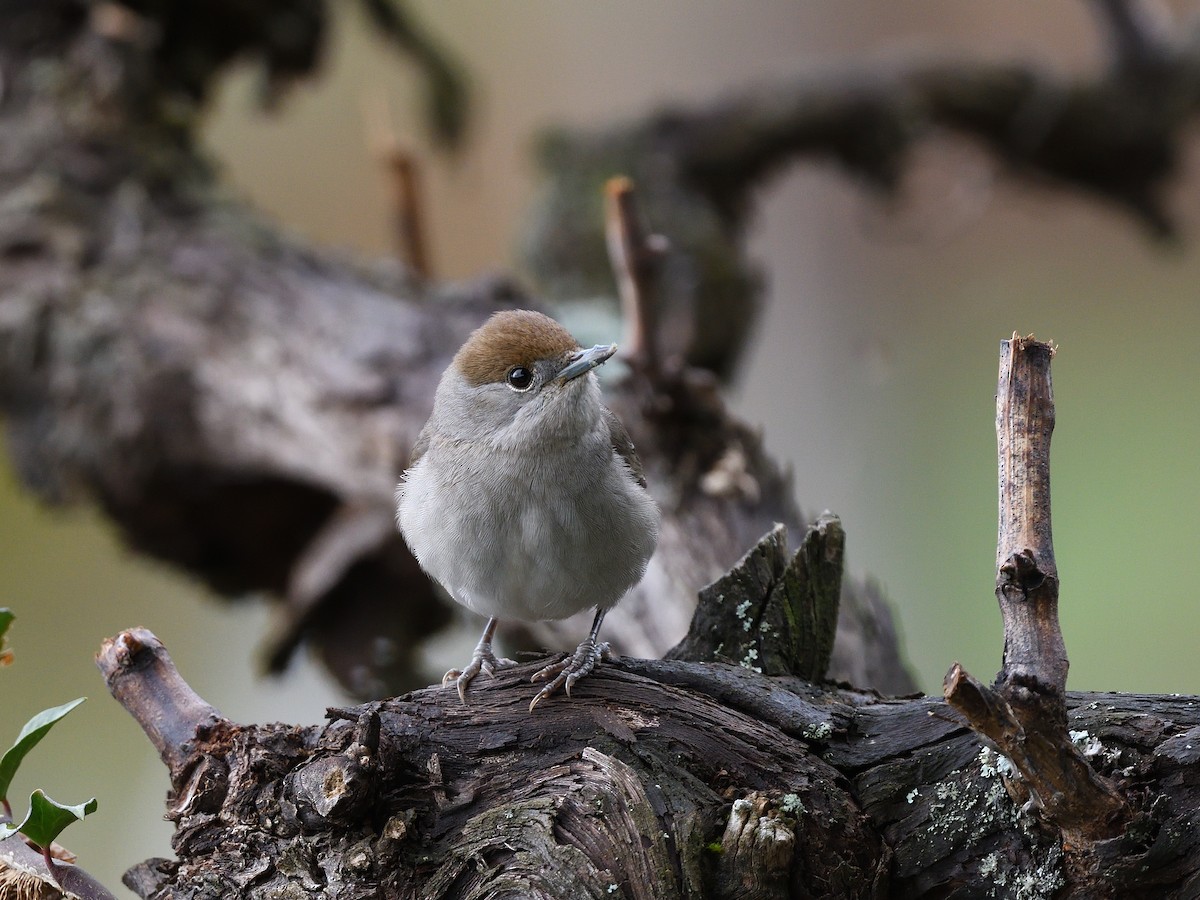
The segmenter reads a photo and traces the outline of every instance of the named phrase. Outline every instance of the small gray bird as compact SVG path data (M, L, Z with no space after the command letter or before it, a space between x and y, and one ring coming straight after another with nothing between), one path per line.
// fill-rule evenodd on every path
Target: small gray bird
M527 621L564 618L590 607L597 609L590 633L573 654L536 672L533 681L551 679L531 701L530 709L563 686L569 696L571 687L611 651L597 638L604 616L643 575L657 542L660 514L648 493L641 464L623 424L604 406L594 369L615 354L615 344L583 349L559 323L535 311L499 311L469 336L438 383L433 410L414 447L410 465L397 488L397 518L403 537L423 569L459 603L489 619L468 666L447 672L442 684L454 683L464 704L468 685L479 674L516 663L495 656L491 643L500 618Z

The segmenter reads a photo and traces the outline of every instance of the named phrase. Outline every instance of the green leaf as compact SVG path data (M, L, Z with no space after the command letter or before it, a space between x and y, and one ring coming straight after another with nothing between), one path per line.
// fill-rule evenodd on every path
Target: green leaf
M41 789L36 789L30 797L30 809L24 820L20 824L4 826L3 832L5 837L18 830L39 847L44 849L50 846L65 828L97 810L98 802L95 798L74 806L63 805L45 795Z
M0 757L0 799L6 799L13 778L23 759L30 750L39 743L53 726L87 698L82 697L60 706L42 711L29 720L22 729L12 747Z

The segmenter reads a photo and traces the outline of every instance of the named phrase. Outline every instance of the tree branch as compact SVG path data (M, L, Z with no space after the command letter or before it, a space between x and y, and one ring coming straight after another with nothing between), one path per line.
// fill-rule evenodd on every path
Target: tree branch
M165 648L153 633L143 628L136 628L122 633L103 644L95 659L111 694L143 728L176 782L182 776L195 752L196 743L205 740L208 734L230 724L215 709L200 698L180 676Z
M1200 31L1157 29L1141 6L1121 0L1096 0L1099 18L1109 37L1113 64L1096 75L1068 78L1041 64L921 57L866 63L784 80L702 105L665 107L649 117L596 130L553 130L543 136L538 157L545 177L523 245L526 264L551 297L612 296L598 199L604 182L618 171L638 184L643 212L672 241L658 281L662 305L683 320L689 343L673 349L694 364L726 377L734 371L755 317L763 276L744 249L759 190L790 165L805 161L832 162L873 189L889 196L901 185L912 148L931 135L955 135L984 150L1020 187L1053 188L1094 199L1136 219L1157 239L1176 233L1163 196L1178 172L1182 146L1200 107Z
M1000 374L996 397L1000 487L996 596L1001 608L1005 632L1003 666L993 691L954 664L943 683L945 699L1014 764L1027 790L1049 820L1062 829L1075 847L1121 834L1132 815L1126 799L1113 783L1095 773L1068 732L1065 694L1068 660L1058 620L1059 583L1053 550L1050 509L1050 441L1055 419L1050 367L1054 346L1016 335L1001 344Z

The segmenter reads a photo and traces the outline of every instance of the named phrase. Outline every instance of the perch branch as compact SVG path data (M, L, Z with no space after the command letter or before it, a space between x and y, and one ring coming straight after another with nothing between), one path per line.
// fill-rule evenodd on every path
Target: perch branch
M1051 534L1049 452L1055 414L1050 369L1054 345L1016 336L1002 342L996 420L999 463L999 511L996 594L1003 616L1005 635L1003 665L994 690L985 686L955 663L946 676L943 693L948 703L964 715L973 729L993 743L1014 764L1036 804L1071 838L1092 841L1119 835L1131 815L1123 795L1112 782L1094 772L1068 733L1065 690L1068 660L1058 620L1058 579Z
M1184 896L1200 870L1200 834L1191 824L1196 806L1195 756L1188 742L1200 727L1198 698L1095 694L1069 697L1072 726L1088 730L1096 746L1142 774L1162 799L1155 827L1106 845L1107 857L1086 872L1064 861L1058 836L1031 825L1021 799L1003 788L995 756L931 697L888 699L827 684L822 690L796 677L771 678L732 665L626 658L601 668L549 716L529 717L525 711L530 664L501 671L464 707L453 692L434 687L395 699L329 711L324 726L230 725L211 740L192 745L187 790L176 787L170 800L176 859L151 859L125 874L125 883L141 897L165 900L202 896L288 896L314 890L314 872L329 897L611 896L663 899L705 896L833 896L846 898L984 896L992 886L1039 882L1064 897Z

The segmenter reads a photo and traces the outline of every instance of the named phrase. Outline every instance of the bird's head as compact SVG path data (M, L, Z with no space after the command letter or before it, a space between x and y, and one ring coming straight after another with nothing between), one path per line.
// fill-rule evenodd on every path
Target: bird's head
M498 312L472 334L457 353L438 386L434 414L439 429L449 437L467 440L486 440L501 447L573 440L597 423L603 412L597 380L591 371L614 355L617 345L599 345L585 349L556 321L536 311L519 310Z

